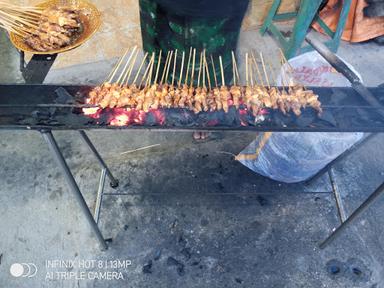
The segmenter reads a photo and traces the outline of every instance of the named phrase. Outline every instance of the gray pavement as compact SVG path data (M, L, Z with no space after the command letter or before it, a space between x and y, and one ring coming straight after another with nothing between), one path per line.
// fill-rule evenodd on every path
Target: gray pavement
M49 151L41 136L33 131L0 131L0 232L0 287L290 287L384 287L384 209L384 198L377 202L344 234L323 251L316 245L329 234L340 222L335 202L334 191L327 174L313 183L289 185L277 183L255 174L234 160L230 153L237 154L255 138L254 133L217 133L206 143L195 143L189 133L137 131L92 131L88 134L120 182L119 188L115 190L107 186L101 207L100 226L105 237L113 239L107 252L101 252ZM331 173L341 197L342 208L348 216L384 179L384 135L378 135L342 162L334 166ZM75 131L54 133L89 205L94 208L100 168ZM354 65L368 85L377 85L384 81L384 54L376 44L367 43L355 45L342 44L340 55ZM105 77L113 61L51 71L46 83L96 83ZM17 57L5 38L1 38L0 63L8 63L7 70L0 69L0 82L22 81L17 70ZM268 55L268 51L276 51L276 43L269 37L260 38L256 32L246 32L241 35L239 46L241 50L256 47ZM35 263L38 268L37 276L30 278L15 278L8 272L12 263ZM81 279L81 272L91 272L84 278L95 277L97 271L121 272L125 280ZM48 265L50 260L73 260L76 266L53 268ZM85 260L102 261L99 268L78 267ZM126 154L121 153L154 144L161 144L150 149ZM117 262L108 262L120 259L120 267L111 267ZM131 264L125 268L123 260L131 260ZM65 272L58 281L56 272ZM272 65L278 70L277 59Z

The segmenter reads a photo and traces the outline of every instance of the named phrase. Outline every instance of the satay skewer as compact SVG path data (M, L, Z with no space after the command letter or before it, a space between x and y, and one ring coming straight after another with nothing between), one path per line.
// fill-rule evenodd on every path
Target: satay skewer
M205 69L204 61L204 57L205 49L203 53L202 54L202 59L201 57L202 66L201 64L202 70L202 83L203 83L202 87L205 88L206 88L206 84L205 80L206 80L205 74L206 76Z
M253 67L254 66L250 65L249 70L250 81L251 87L254 87L254 80L253 71Z
M277 80L276 74L275 74L273 69L272 66L271 62L267 60L267 64L268 64L271 75L271 77L273 81L275 86L277 85L277 81L276 78Z
M165 77L165 83L168 83L168 78L170 67L170 65L172 61L173 53L174 51L172 50L170 54L169 60L168 62L167 69Z
M158 58L158 61L156 71L154 82L154 84L157 84L157 81L160 68L161 64L162 52L162 50L160 50ZM150 81L150 85L152 84Z
M248 53L245 53L245 57L246 69L246 86L249 86L249 78L248 74L249 66L248 59L249 61Z
M200 52L199 68L198 77L197 87L200 87L201 69L202 67L202 52Z
M128 66L129 65L134 54L136 52L137 46L135 46L131 52L129 57L124 66L123 65L123 69L120 74L117 81L116 82L119 86L120 84L120 82L125 74L125 72Z
M125 83L125 85L128 85L129 81L130 78L133 70L136 63L137 57L139 53L139 48L136 52L135 56L128 70L127 71L127 77L124 77L123 79L123 83Z
M268 88L270 89L270 85L268 77L266 70L266 69L263 56L262 52L260 52L260 56L261 60L264 73L266 81L267 81Z
M255 57L252 51L251 55L252 57L252 61L253 61L256 68L256 70L258 77L260 81L260 83L263 87L265 86L264 83L263 78L261 72L259 68L259 66Z
M219 58L220 66L221 74L222 82L222 86L225 86L225 78L223 66L222 60L222 56L220 54Z
M287 65L289 69L290 74L291 72L291 78L294 78L294 70L290 63L289 63L282 50L281 49L280 47L279 50L281 57L282 61L281 59L282 66L283 64L287 64Z
M8 31L12 31L10 30L17 31L26 35L27 36L31 35L32 34L32 30L36 28L25 25L27 24L22 24L4 17L1 14L0 17L0 24Z
M234 62L233 58L234 60L233 54L233 50L232 52L232 66L233 80L233 85L236 86L236 78L235 69Z
M235 72L236 74L238 84L237 82L238 85L240 81L240 77L237 64L236 59L234 52L235 51L232 51L232 55L234 63Z
M194 82L194 78L195 66L196 50L194 47L193 52L192 68L191 79L190 87L192 87Z
M178 87L182 86L181 85L182 80L183 76L184 61L185 59L185 51L183 51L182 56L182 61L180 70L180 74L179 78Z
M151 66L154 56L154 52L153 52L149 62L143 75L141 81L139 85L139 87L142 87L143 82L145 85L147 81L147 80L144 79L147 79L147 74L149 74L149 69L150 71ZM145 80L145 82L143 81Z
M0 28L2 28L19 36L24 38L25 37L28 35L27 33L22 31L16 30L13 28L3 23L0 23Z
M177 65L177 57L178 51L177 49L175 50L174 63L173 68L172 81L171 85L173 86L174 84L176 69Z
M184 84L188 85L189 71L190 64L192 55L192 47L190 47L189 55L188 60L187 68L186 69L186 77L184 83Z
M216 70L213 57L212 54L210 55L212 67L214 76L215 86L216 87L218 87L218 83L217 79Z
M168 51L167 54L166 60L164 66L161 79L159 84L162 85L163 83L166 72L168 65L168 63L170 55L170 51Z
M113 79L117 71L120 67L125 57L129 51L129 48L128 48L123 55L116 64L113 69L110 73L107 78L104 82L105 83L111 83L111 82Z
M148 52L146 52L139 67L138 72L137 72L133 81L132 84L135 84L140 73L147 57L148 57Z
M204 55L204 63L207 75L208 84L209 90L213 89L211 87L211 82L209 70L208 64L207 62L205 52Z
M0 14L4 16L0 16L4 21L6 21L10 23L16 27L23 27L23 25L25 25L24 27L28 28L39 29L38 24L37 26L37 21L33 22L29 21L18 16L13 15L5 12L0 9Z

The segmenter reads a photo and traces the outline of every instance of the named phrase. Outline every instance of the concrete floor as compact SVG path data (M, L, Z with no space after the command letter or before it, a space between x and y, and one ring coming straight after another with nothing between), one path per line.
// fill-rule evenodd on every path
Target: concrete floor
M0 131L0 210L2 214L0 221L0 287L286 287L359 287L384 288L384 198L377 202L341 237L325 250L320 250L317 245L323 239L340 223L334 195L336 190L340 195L342 208L348 216L384 179L384 135L378 135L343 162L333 167L331 173L313 183L289 185L276 183L251 172L223 151L237 154L255 138L254 133L217 133L207 143L193 143L190 133L173 133L130 131L90 131L89 135L121 184L116 191L107 186L101 207L100 226L105 238L113 238L108 251L101 252L49 151L38 132ZM100 168L81 141L76 132L57 132L55 135L89 205L93 210ZM384 53L380 53L381 47L371 43L352 45L343 43L339 54L357 68L368 85L378 85L384 81ZM98 83L107 73L113 61L51 71L46 83ZM0 82L20 82L21 78L17 70L17 55L1 35L0 68ZM277 46L271 37L261 37L255 32L242 32L239 45L241 51L257 47L267 55L277 52ZM124 280L102 280L76 279L82 274L71 274L72 279L57 279L57 272L85 272L104 271L121 272ZM34 263L39 270L33 278L15 278L8 272L13 263ZM73 260L75 268L58 268L46 267L49 260ZM78 268L84 260L103 261L101 268ZM117 260L131 260L129 267L110 268L110 261ZM161 144L151 149L127 154L120 153L153 144ZM273 65L278 70L277 58Z

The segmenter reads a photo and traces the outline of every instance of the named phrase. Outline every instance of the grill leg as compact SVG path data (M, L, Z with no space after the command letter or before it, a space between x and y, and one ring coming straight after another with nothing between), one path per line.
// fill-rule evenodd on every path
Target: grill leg
M69 186L82 211L92 230L96 236L102 250L106 250L108 247L106 242L86 203L76 182L63 156L51 131L49 130L42 130L41 133L44 139L47 143L52 154L60 167Z
M337 229L333 231L331 235L320 244L320 248L323 249L339 236L356 218L360 215L376 200L383 194L384 196L384 181L358 208L357 208L354 212L353 212L349 218L340 225Z
M112 188L117 188L119 184L118 180L114 178L114 177L104 161L98 152L89 138L83 130L80 130L79 132L82 138L96 158L101 166L102 166L102 168L106 170L106 174L110 180L111 181L110 184Z

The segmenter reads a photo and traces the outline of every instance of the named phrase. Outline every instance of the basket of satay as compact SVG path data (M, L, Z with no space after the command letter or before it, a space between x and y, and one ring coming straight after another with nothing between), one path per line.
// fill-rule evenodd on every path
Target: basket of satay
M9 32L11 41L17 49L35 54L50 54L61 53L75 48L86 42L99 28L101 24L101 15L97 8L92 4L84 0L50 0L31 7L23 7L5 3L0 1L0 27L5 29Z

